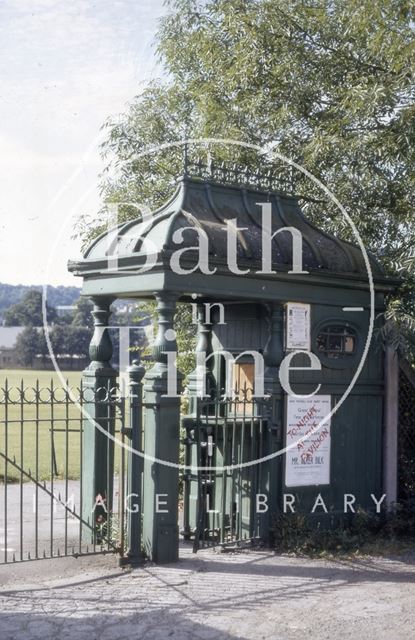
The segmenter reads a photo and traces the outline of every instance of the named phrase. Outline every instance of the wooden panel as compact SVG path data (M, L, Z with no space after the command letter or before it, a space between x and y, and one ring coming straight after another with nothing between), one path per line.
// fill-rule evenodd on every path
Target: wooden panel
M237 362L233 364L233 370L232 374L233 378L233 389L237 391L237 396L242 401L234 403L235 409L238 414L252 415L252 406L251 401L254 387L255 367L254 362L244 363ZM243 402L244 398L248 402Z

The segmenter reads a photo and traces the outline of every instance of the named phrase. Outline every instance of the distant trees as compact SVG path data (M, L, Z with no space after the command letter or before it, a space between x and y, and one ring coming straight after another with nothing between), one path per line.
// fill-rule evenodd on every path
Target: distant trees
M49 357L49 351L43 327L42 298L42 291L33 289L25 293L22 300L7 309L4 316L5 326L25 326L24 330L18 337L15 345L18 362L24 366L34 366L36 356L42 356L45 361ZM68 317L59 318L54 307L47 304L46 309L50 340L55 356L66 356L70 358L87 356L92 333L91 302L81 297L77 304L77 309L73 318Z
M42 352L43 344L41 346L42 338L44 342L44 334L37 328L32 326L27 326L24 331L18 336L15 347L18 362L23 366L33 367L33 366L36 355ZM46 348L46 341L44 344Z
M76 357L81 358L87 357L92 333L90 328L70 325L64 325L54 324L49 332L50 342L54 353L56 357L66 357L72 360ZM43 327L39 327L27 326L17 338L15 348L18 361L22 366L33 366L37 356L41 356L45 362L49 355L49 351Z
M42 300L42 292L34 289L27 292L21 301L11 306L5 311L4 318L4 322L5 326L24 326L39 327L43 325ZM54 308L46 304L46 310L48 323L56 322L57 314Z
M42 302L42 293L35 288L26 293L21 301L10 306L5 312L5 322L7 326L25 326L24 330L18 336L15 347L18 362L23 366L33 367L38 361L40 356L44 364L51 359L43 325ZM55 357L69 359L72 363L76 360L87 358L93 330L92 302L88 299L81 296L77 301L75 311L73 315L58 316L53 306L47 305L48 335L53 352ZM130 313L122 313L115 308L112 315L111 323L115 328L110 329L113 346L113 363L118 365L120 338L117 325L139 325L143 322L149 313L143 309L135 310L132 318ZM132 328L129 334L129 343L134 351L143 347L144 338L142 329L137 326L136 331Z
M93 318L91 312L93 306L90 300L84 297L80 297L76 304L76 310L71 323L73 326L92 327L93 325Z
M6 311L9 307L20 302L25 294L29 291L34 290L41 292L42 286L18 285L13 285L0 282L0 319L3 318ZM80 292L80 288L73 286L55 286L48 285L47 290L47 296L48 302L51 307L55 307L59 305L72 305L79 298Z
M72 360L75 356L80 357L87 357L90 341L92 336L92 332L90 328L83 326L72 325L54 325L51 330L49 335L53 351L55 355L67 356Z

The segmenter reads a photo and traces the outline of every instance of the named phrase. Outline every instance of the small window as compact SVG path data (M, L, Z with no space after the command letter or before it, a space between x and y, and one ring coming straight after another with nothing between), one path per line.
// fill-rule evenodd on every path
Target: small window
M233 365L233 386L236 392L244 392L248 393L252 392L254 387L255 365L252 363L243 363L235 362Z
M317 340L317 349L319 353L323 354L328 358L336 359L354 355L356 351L356 332L351 328L347 326L337 325L330 325L325 327L318 333Z
M238 414L244 414L248 416L252 415L252 396L254 387L255 371L255 364L244 362L246 363L235 362L233 365L233 371L232 380L235 397L234 411Z

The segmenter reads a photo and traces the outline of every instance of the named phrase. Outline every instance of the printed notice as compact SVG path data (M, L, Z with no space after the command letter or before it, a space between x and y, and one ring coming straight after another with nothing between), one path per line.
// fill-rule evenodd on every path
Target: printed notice
M316 395L309 398L287 397L286 446L295 445L285 453L285 483L287 487L317 485L330 483L330 450L331 446L330 419L316 429L322 419L330 413L331 407L331 395Z
M289 349L310 350L310 305L301 303L290 303L292 302L286 304L286 348Z

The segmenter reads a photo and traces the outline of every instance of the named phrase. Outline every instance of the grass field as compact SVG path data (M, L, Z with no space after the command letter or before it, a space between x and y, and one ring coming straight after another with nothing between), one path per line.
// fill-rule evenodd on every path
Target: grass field
M50 479L55 459L57 472L54 477L79 478L80 466L80 436L81 414L79 408L70 401L66 401L61 382L56 372L25 370L0 370L0 453L6 454L26 471L42 480ZM8 480L12 482L20 480L27 481L29 478L23 474L10 461L6 466L4 457L0 456L0 481L4 479L6 471ZM63 372L71 388L75 390L80 384L81 372ZM5 404L4 391L7 382L9 393L9 401ZM38 379L39 383L39 401L35 402L35 390ZM54 389L55 403L50 402L50 388ZM20 389L23 380L24 400L22 403Z
M9 385L14 387L19 386L23 378L25 386L33 386L36 384L36 380L39 380L40 386L46 386L50 384L51 380L58 386L61 386L61 382L56 371L49 371L41 370L37 371L32 369L0 369L0 388L4 387L6 379L9 381ZM80 383L82 372L78 371L69 371L67 372L62 372L63 377L68 380L72 386Z

